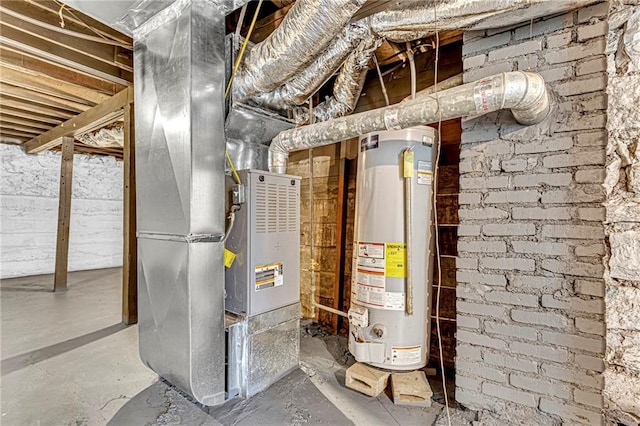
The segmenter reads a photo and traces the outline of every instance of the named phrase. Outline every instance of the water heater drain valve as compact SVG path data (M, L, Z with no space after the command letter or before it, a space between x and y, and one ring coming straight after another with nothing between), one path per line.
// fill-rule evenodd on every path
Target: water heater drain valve
M348 317L351 324L356 327L367 327L369 324L369 317L367 308L359 305L353 304L350 308L348 312Z

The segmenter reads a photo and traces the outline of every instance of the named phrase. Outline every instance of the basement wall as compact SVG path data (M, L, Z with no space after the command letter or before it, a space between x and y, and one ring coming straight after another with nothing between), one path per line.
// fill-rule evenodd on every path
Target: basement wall
M6 278L54 273L61 153L49 151L36 155L28 155L18 146L0 144L0 208L1 212L0 249L0 278ZM101 157L75 154L74 159L72 206L70 232L69 271L117 267L122 265L122 193L123 173L122 164L111 157Z
M606 296L606 329L607 339L604 376L605 380L604 393L607 419L629 425L640 424L640 1L617 1L611 3L607 44L608 139L605 187L606 191L606 220L605 229L610 249L610 256L605 264Z
M506 424L602 424L605 338L603 257L606 253L603 204L605 197L603 186L607 139L606 124L607 97L606 46L608 3L602 3L573 12L509 28L465 34L463 50L465 83L503 71L528 70L542 73L556 105L548 119L539 125L526 128L517 124L508 110L463 122L460 169L457 311L456 401L481 412L481 420Z

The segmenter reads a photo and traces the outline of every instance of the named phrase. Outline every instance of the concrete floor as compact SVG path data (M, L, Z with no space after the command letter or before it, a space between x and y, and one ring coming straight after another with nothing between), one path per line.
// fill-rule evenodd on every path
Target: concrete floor
M348 354L345 338L325 335L315 324L304 322L301 340L301 367L265 391L248 400L234 399L218 407L207 408L193 403L144 366L138 357L137 328L120 326L120 268L70 273L68 292L61 294L51 293L53 279L51 275L5 280L1 283L1 417L2 425L80 425L97 424L130 425L161 424L253 425L316 424L339 425L415 425L446 424L441 403L434 402L431 408L395 406L387 394L372 399L344 387L344 370L355 360ZM472 414L453 409L453 424L469 424ZM430 378L436 402L442 400L441 386L437 378Z

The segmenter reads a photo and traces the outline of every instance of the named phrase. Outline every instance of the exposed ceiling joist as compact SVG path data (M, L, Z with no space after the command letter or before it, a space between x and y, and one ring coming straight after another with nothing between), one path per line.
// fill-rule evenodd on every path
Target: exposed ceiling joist
M62 118L67 119L73 117L74 113L58 109L43 106L33 102L23 100L0 94L0 99L2 103L2 108L9 107L32 112L54 118Z
M77 71L115 83L125 85L130 85L133 77L131 72L110 64L105 63L65 47L61 46L10 27L6 25L0 24L0 42L5 48L58 65L68 68L73 71Z
M59 145L63 136L76 136L102 127L121 118L123 114L123 108L128 103L133 102L133 90L129 89L125 89L106 101L76 116L43 134L25 143L25 148L28 153L37 153L54 147Z
M0 122L23 126L35 130L39 130L40 134L44 131L49 130L52 126L48 124L34 121L30 120L25 120L5 113L4 112L0 118Z
M89 109L92 105L83 104L76 102L70 101L53 96L26 89L16 86L4 83L0 83L0 94L36 103L41 105L77 113Z
M8 115L17 117L41 123L50 127L54 126L63 122L65 120L58 118L56 118L38 114L32 111L27 111L22 109L6 106L4 98L1 112L3 117Z

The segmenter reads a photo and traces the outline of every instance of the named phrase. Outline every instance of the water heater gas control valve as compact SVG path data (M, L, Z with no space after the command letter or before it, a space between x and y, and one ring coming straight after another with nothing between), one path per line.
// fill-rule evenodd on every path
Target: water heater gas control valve
M350 308L348 312L348 317L351 324L356 327L367 327L369 324L369 314L367 308L359 305L353 304Z

